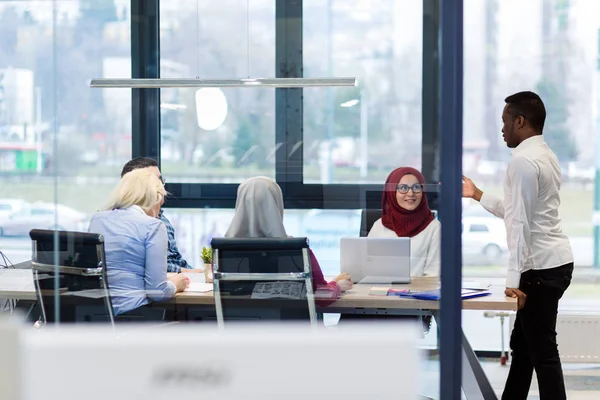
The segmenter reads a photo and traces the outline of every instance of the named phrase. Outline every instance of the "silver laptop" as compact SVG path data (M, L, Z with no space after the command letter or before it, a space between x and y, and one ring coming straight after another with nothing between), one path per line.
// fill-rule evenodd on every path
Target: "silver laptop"
M396 283L403 284L410 283L410 238L373 238L362 237L358 238L342 238L340 244L341 273L345 272L350 275L354 283L379 284L391 284Z

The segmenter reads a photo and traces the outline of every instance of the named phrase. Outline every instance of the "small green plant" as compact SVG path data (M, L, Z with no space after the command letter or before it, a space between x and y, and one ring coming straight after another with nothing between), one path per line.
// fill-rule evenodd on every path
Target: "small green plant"
M212 248L210 247L203 247L201 253L201 257L205 265L206 264L212 264Z

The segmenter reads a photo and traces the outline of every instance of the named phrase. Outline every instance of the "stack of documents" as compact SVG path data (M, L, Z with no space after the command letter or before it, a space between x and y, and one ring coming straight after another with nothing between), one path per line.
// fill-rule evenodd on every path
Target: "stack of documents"
M376 296L389 296L408 297L416 299L429 300L440 300L441 294L441 289L439 288L432 290L420 290L400 289L396 289L389 287L372 287L369 292L369 295ZM468 282L464 281L462 285L461 298L466 299L490 295L491 283L475 282Z
M491 287L491 283L487 282L467 281L463 281L462 284L462 289L475 290L489 290Z
M403 291L389 291L388 296L410 297L415 299L436 301L440 300L441 296L441 289L434 289L436 290L416 291L407 290ZM460 296L464 299L486 296L492 293L488 290L475 290L463 289Z
M205 283L204 274L198 273L190 273L185 275L190 281L188 288L184 291L189 292L193 292L204 293L209 292L213 290L213 283Z

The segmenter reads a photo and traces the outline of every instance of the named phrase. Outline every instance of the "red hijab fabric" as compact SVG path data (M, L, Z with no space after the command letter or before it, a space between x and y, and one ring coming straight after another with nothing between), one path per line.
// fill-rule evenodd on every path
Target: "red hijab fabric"
M434 216L428 205L427 199L425 193L425 187L423 187L422 200L415 210L410 211L403 208L398 204L396 197L396 187L403 176L408 175L414 175L420 184L425 185L425 181L424 177L418 170L408 167L401 167L391 172L386 181L382 201L382 224L387 228L394 231L400 237L413 237L417 235L421 232L434 220Z

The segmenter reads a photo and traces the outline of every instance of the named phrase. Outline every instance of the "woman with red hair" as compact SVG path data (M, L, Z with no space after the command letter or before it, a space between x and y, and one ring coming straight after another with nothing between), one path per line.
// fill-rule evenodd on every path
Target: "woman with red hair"
M391 172L386 181L382 202L382 218L376 221L370 231L368 237L388 238L399 237L409 237L411 241L411 276L415 277L424 276L438 276L440 272L440 247L441 225L435 218L429 207L425 193L425 180L422 174L414 168L402 167Z

